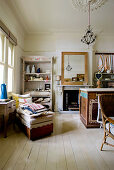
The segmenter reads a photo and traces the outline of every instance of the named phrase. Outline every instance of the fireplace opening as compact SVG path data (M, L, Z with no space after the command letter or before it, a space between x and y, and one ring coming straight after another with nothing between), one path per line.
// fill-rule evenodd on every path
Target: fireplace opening
M63 97L63 111L79 111L79 90L64 90Z

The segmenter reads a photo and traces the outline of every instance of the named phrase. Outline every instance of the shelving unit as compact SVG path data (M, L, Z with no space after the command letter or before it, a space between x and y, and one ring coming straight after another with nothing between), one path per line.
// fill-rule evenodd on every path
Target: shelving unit
M114 87L114 73L100 73L102 74L102 78L100 79L101 83L101 87L105 88L110 87ZM97 86L96 82L97 84L97 79L96 78L94 79L95 85L96 86Z
M28 80L26 81L25 79L25 82L31 82L29 81L34 82L50 82L52 80Z
M108 87L114 87L114 53L95 53L95 54L97 58L97 65L98 73L99 71L101 75L102 73L102 78L100 79L101 85L101 87L107 88ZM95 85L96 86L97 86L96 83L97 85L97 80L96 78L94 79Z
M30 93L34 101L35 98L38 99L42 98L43 99L40 103L46 106L47 107L51 110L52 110L52 71L53 57L47 58L49 57L37 56L30 56L26 57L22 57L23 63L23 67L22 84L22 93L24 94L26 93ZM32 68L33 64L35 67L35 72L33 73L31 73ZM30 68L30 73L26 72L28 64ZM40 69L40 74L38 71L37 73L39 67ZM46 100L49 100L47 103Z
M25 75L50 75L50 73L25 73Z

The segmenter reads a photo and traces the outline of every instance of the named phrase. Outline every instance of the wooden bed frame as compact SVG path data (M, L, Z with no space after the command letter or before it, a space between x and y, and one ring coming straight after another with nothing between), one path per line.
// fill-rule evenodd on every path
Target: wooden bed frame
M53 123L51 123L51 124L40 127L34 128L31 129L26 126L23 124L21 122L19 118L16 118L16 122L20 128L21 130L22 128L22 130L27 136L30 140L35 140L43 137L49 135L53 132Z

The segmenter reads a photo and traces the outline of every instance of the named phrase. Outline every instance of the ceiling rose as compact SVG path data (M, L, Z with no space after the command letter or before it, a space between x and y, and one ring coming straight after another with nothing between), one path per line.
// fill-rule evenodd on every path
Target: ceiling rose
M104 6L104 3L108 0L72 0L72 3L75 8L78 8L84 11L88 11L88 5L90 1L91 8L92 12L95 8L96 9L102 6L103 4Z

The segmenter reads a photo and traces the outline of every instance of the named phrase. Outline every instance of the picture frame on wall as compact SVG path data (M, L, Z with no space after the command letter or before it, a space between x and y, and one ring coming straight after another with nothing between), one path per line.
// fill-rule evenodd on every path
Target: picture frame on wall
M77 80L80 81L84 81L84 78L85 74L77 74Z

